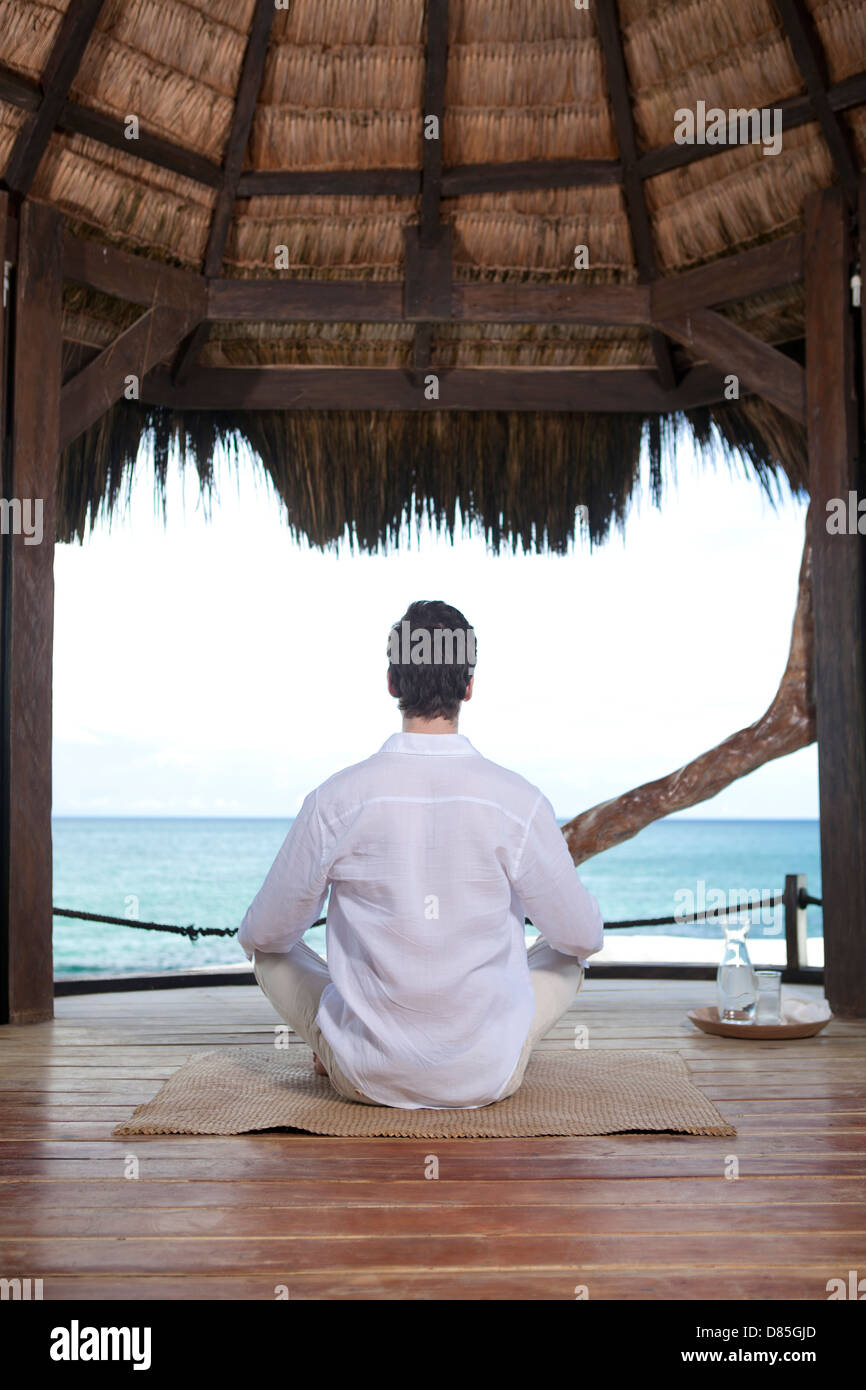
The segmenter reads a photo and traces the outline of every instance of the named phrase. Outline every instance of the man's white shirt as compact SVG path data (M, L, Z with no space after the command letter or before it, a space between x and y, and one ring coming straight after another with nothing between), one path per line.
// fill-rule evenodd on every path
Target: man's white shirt
M603 946L603 922L597 902L580 881L547 797L521 776L482 757L465 736L396 733L372 757L337 773L308 795L240 929L239 940L246 954L288 952L320 916L329 892L325 946L331 982L322 995L317 1022L347 1077L369 1099L400 1108L474 1108L496 1100L513 1074L535 1010L523 929L526 915L554 949L583 961Z

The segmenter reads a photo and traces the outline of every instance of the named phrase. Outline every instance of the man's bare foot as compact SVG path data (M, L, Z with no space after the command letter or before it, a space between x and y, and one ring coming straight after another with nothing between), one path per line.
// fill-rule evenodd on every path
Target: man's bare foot
M313 1056L314 1072L319 1075L329 1075L326 1068L316 1054L314 1052Z

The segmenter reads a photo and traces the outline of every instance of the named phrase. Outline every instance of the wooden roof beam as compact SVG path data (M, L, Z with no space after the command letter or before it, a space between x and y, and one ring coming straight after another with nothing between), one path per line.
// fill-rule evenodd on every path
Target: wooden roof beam
M125 301L154 307L158 304L183 309L200 310L206 303L207 283L203 276L85 238L77 237L67 232L64 238L64 278Z
M426 314L437 318L450 312L452 244L450 227L441 223L442 175L443 171L442 150L447 55L449 0L427 0L426 13L424 89L422 114L423 130L423 161L421 179L419 224L405 229L405 314L418 319L413 346L413 363L418 372L423 372L431 365L432 325ZM430 122L435 122L435 132L427 130Z
M5 183L9 189L20 196L25 196L30 189L40 161L65 104L71 86L103 5L103 0L71 0L56 35L42 78L42 100L17 135L5 174Z
M806 379L804 369L788 356L711 310L700 309L677 319L666 319L659 325L667 334L725 373L726 377L734 376L742 386L768 400L801 424L806 424Z
M262 80L275 9L274 0L256 0L248 39L241 68L232 121L225 153L222 179L211 221L203 266L206 278L220 276L238 186ZM181 382L195 364L207 340L209 331L207 323L201 322L181 347L173 368L176 379Z
M542 190L580 186L608 186L621 182L621 167L618 160L575 160L495 162L443 167L441 173L441 195L446 198L475 193ZM421 193L422 170L406 168L381 168L349 170L274 170L248 171L242 174L239 183L239 196L377 196L416 197Z
M390 410L516 410L668 413L697 406L724 402L724 373L711 366L698 366L687 372L672 392L662 388L655 371L639 369L440 369L440 398L430 403L417 388L415 371L401 368L290 367L196 368L182 385L173 384L169 371L157 367L142 385L142 400L181 409L327 409Z
M639 169L635 131L626 68L618 19L616 0L600 0L595 11L622 166L623 189L639 278L644 283L651 283L658 276L650 220ZM662 334L652 329L650 335L652 350L662 384L669 390L675 386L677 379L670 346Z
M649 288L652 320L659 321L700 308L746 299L751 296L802 282L804 278L804 241L802 235L796 234L769 242L761 246L720 258L702 266L658 278Z
M91 363L80 371L61 389L60 447L64 448L102 415L123 395L130 377L137 378L137 393L149 370L176 351L195 318L191 311L160 307L150 309L130 326Z
M442 318L459 321L645 324L797 283L803 279L803 237L794 235L640 286L455 282ZM401 282L219 279L208 282L200 275L67 233L64 240L64 278L132 303L189 309L211 320L269 321L400 322L407 318Z
M828 81L826 60L814 22L803 0L775 0L786 37L804 81L812 108L820 125L847 200L850 207L857 207L859 176L858 163L850 135L840 118L831 107L828 97Z

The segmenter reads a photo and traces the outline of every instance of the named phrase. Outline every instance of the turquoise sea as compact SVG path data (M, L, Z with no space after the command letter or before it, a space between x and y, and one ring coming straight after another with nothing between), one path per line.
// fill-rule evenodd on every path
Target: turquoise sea
M236 928L265 876L292 820L60 818L54 820L54 905L143 921ZM786 873L806 873L810 894L820 896L819 822L808 820L713 820L673 818L652 824L633 839L586 862L579 871L609 921L672 915L691 891L698 911L701 882L707 896L714 890L754 895L782 889ZM178 936L117 925L97 924L55 917L54 932L55 970L58 977L183 969L246 961L232 938L204 938L194 942ZM718 926L681 926L650 929L654 935L719 936ZM821 909L809 908L809 935L821 935ZM309 932L308 942L324 953L324 929ZM756 923L750 935L760 937L766 928Z

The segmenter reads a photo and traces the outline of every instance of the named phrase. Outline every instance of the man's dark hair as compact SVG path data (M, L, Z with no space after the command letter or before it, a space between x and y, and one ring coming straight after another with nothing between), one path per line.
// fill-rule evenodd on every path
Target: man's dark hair
M418 601L411 604L404 615L391 629L388 648L390 677L402 713L410 717L456 719L476 662L476 649L474 631L460 611L443 601Z

